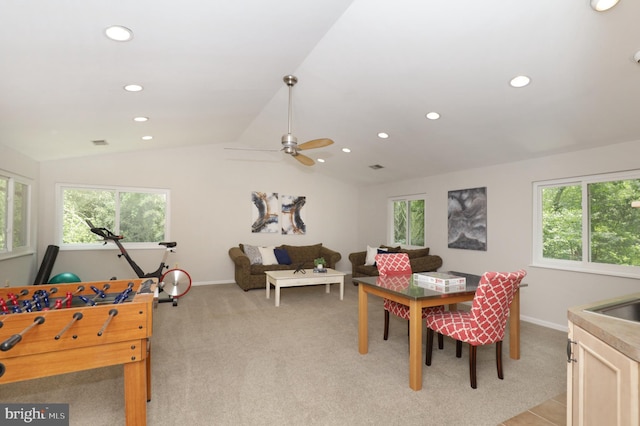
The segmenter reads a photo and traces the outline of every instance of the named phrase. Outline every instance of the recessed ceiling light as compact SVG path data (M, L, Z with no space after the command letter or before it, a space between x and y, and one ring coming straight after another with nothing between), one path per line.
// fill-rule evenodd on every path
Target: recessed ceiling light
M143 87L140 85L134 84L130 84L125 86L124 85L124 90L131 92L138 92L143 90Z
M145 122L149 120L149 118L148 117L138 116L140 117L135 117L134 116L133 121L138 122Z
M316 160L320 163L324 163L325 161L324 159L320 158L319 158Z
M606 11L614 7L619 1L620 0L591 0L590 4L592 8L596 11Z
M350 153L352 151L348 148L342 148L342 151L346 153Z
M147 141L148 140L152 140L153 138L153 136L143 136L142 139L143 140Z
M385 132L379 132L377 135L378 137L382 139L386 139L389 138L389 134L388 134Z
M427 119L434 120L436 120L440 118L440 114L436 112L430 112L425 115Z
M128 41L133 38L133 34L131 30L125 27L121 26L111 26L105 29L105 33L108 38L115 41Z
M514 77L510 82L510 85L515 88L519 88L527 86L530 82L530 78L526 76L522 75Z

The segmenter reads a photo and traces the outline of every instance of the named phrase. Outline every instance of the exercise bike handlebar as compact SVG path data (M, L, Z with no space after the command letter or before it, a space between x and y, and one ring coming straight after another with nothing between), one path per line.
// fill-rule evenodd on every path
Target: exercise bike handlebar
M86 221L90 228L91 232L101 237L106 240L120 240L124 238L123 236L117 235L116 235L106 228L99 228L94 226L90 220L86 220Z

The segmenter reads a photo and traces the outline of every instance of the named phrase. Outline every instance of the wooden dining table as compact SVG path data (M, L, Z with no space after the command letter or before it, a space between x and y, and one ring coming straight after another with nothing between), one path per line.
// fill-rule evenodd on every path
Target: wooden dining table
M448 274L466 277L466 286L464 290L448 292L433 290L420 286L418 281L414 281L412 274L381 277L359 277L351 279L358 285L358 310L359 314L358 327L358 344L359 354L368 354L368 294L395 301L408 306L410 311L409 330L409 385L411 389L417 391L422 389L422 365L423 361L422 346L423 323L422 316L422 308L449 304L450 309L456 309L456 303L472 301L481 276L452 271ZM520 292L517 288L510 307L509 326L509 354L511 359L520 359ZM526 283L521 283L520 287L527 287Z

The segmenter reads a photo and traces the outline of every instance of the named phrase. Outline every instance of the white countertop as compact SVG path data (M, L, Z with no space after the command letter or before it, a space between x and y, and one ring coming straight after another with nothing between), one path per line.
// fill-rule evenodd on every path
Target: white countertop
M568 319L576 325L582 328L630 358L636 361L640 362L640 323L637 322L624 320L593 312L585 311L585 309L591 308L611 303L617 303L640 298L640 292L628 295L579 306L569 308L568 313Z

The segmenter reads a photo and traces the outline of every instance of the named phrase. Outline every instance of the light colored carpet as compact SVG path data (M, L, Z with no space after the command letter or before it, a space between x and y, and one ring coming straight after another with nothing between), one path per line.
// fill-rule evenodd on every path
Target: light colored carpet
M504 381L496 377L494 345L478 349L478 390L469 386L468 353L466 346L461 359L455 358L455 342L445 338L445 348L440 352L435 346L432 366L423 368L423 390L416 392L408 387L408 346L406 322L392 316L389 341L382 340L383 314L381 298L369 296L369 354L359 355L357 347L357 288L346 279L344 301L340 302L337 284L326 295L324 285L283 289L279 309L274 306L274 294L268 301L263 290L243 291L235 284L194 287L180 302L178 307L161 303L154 312L154 335L152 339L152 399L147 406L148 425L437 425L495 425L566 390L566 333L522 322L521 359L516 361L508 357L508 337L504 344ZM0 402L70 403L70 425L85 426L124 424L123 375L122 365L0 386Z

